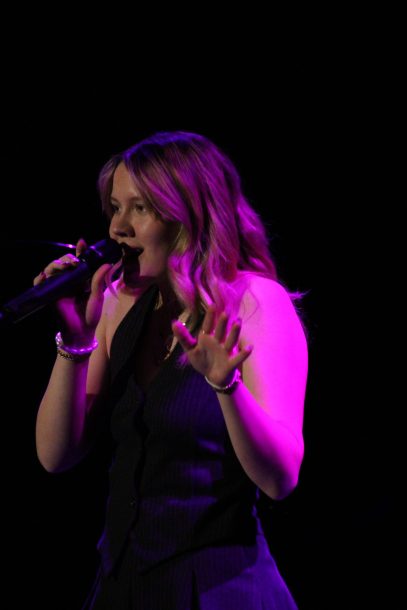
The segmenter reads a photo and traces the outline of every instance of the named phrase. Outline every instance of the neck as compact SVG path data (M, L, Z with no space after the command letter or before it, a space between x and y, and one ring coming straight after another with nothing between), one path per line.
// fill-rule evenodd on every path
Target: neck
M157 283L159 290L157 298L157 302L154 309L162 316L170 322L173 319L178 318L183 311L183 307L179 302L171 285L167 283Z
M178 304L178 300L174 291L170 283L161 281L154 282L158 285L159 290L157 308L162 307L166 309L172 309Z
M122 291L133 293L135 289L142 292L153 284L157 285L159 290L156 304L153 310L161 312L159 314L166 314L169 319L177 318L184 309L177 297L168 279L169 278L153 278L149 277L144 278L138 277L137 282L133 288L131 280L127 277L123 277L124 282L120 282Z

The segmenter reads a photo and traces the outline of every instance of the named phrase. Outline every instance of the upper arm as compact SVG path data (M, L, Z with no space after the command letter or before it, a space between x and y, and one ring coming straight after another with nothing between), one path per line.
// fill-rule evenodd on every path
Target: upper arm
M252 354L243 362L242 371L243 381L260 406L270 414L272 418L288 429L297 440L302 452L303 446L302 426L308 367L308 354L306 338L299 317L287 292L283 286L274 280L257 277L252 283L251 290L246 292L243 298L239 314L242 319L242 326L239 344L242 348L249 344L253 345Z

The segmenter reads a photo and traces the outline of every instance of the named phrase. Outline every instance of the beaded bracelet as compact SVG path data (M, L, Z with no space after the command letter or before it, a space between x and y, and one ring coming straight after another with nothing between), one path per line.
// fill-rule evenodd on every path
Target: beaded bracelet
M66 346L63 341L62 337L61 332L58 332L55 337L57 348L57 353L64 358L74 361L79 362L84 360L89 357L92 352L98 347L98 342L96 338L95 338L90 346L84 347L76 347Z
M205 379L210 386L218 393L231 394L239 383L242 382L241 374L239 369L235 369L235 373L234 377L231 382L227 385L222 387L212 383L205 375Z

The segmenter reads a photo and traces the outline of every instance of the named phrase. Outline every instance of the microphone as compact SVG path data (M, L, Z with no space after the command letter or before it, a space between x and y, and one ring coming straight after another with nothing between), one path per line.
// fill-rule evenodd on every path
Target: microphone
M122 250L115 240L109 239L104 239L90 246L78 258L80 262L75 268L68 269L54 276L48 278L39 284L29 289L17 297L4 304L0 310L0 326L12 323L16 323L38 310L62 297L71 295L75 287L92 277L93 273L103 264L117 262L122 255Z

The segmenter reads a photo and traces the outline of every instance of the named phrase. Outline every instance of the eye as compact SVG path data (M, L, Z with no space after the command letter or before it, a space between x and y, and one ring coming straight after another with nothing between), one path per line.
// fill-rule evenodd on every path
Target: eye
M144 203L134 203L133 205L133 209L138 213L143 214L147 212L148 212L148 206ZM110 202L110 206L112 214L113 215L120 214L121 210L120 206L113 202Z

